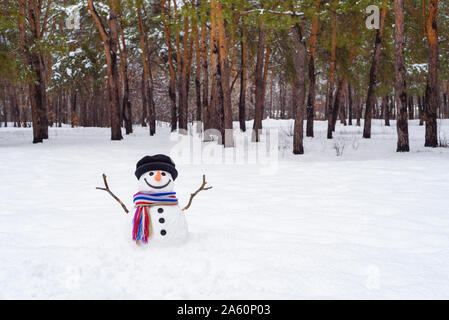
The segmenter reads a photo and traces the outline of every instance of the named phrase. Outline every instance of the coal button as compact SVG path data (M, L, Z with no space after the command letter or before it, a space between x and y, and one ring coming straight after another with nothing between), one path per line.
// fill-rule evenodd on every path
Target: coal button
M160 218L159 221L160 223L164 223L165 221L165 219L164 218Z
M158 211L159 213L163 213L165 211L161 208L159 208Z
M161 235L165 236L167 232L165 231L167 230L161 230L160 234L161 232Z

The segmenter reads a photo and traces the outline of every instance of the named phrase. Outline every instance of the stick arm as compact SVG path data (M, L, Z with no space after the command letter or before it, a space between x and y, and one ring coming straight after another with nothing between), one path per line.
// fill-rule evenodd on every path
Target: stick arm
M204 190L208 190L212 189L212 186L206 187L206 183L207 184L205 175L203 173L203 181L200 187L200 188L190 195L190 198L188 204L181 210L183 211L187 210L191 206L193 199L200 191Z
M103 179L105 187L96 187L96 189L105 191L109 193L117 202L119 202L125 212L126 213L127 213L128 215L129 211L123 202L113 193L112 192L109 188L106 175L103 172Z

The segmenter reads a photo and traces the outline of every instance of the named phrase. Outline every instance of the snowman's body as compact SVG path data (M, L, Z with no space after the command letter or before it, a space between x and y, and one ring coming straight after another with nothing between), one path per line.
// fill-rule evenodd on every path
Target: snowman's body
M176 242L185 240L187 236L188 232L187 222L184 213L178 205L159 205L155 206L152 206L149 211L151 219L151 229L149 241L159 241Z
M165 243L180 242L184 241L187 238L188 232L187 222L184 214L180 207L176 204L163 205L159 204L149 206L150 228L149 242L161 242ZM168 193L173 192L174 186L174 180L172 176L169 172L160 170L152 170L142 174L139 178L138 183L138 188L140 192L149 193Z

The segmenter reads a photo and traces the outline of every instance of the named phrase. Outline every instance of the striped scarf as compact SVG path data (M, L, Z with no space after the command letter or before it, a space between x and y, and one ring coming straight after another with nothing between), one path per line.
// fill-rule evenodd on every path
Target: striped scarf
M149 207L157 205L178 205L178 200L175 192L159 193L145 192L141 192L136 193L133 197L133 202L136 208L136 209L133 221L133 233L132 231L133 240L137 242L140 241L147 243L150 235L150 222Z

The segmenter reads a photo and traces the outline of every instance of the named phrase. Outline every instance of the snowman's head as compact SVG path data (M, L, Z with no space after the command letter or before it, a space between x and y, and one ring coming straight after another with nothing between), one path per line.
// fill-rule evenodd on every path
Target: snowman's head
M171 192L174 188L174 181L178 174L174 163L169 156L158 154L153 156L146 156L139 160L136 166L135 174L138 180L139 191L154 192Z
M141 175L138 181L138 185L139 191L154 192L169 192L173 191L174 187L173 177L169 172L160 170L153 170L145 173Z

